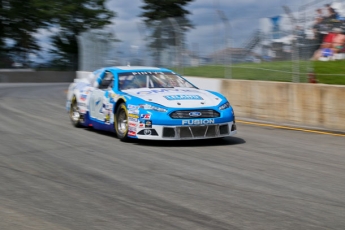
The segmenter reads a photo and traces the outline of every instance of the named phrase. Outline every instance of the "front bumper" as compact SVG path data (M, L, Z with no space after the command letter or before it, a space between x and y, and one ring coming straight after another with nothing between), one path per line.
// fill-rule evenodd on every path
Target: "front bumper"
M179 126L157 125L153 125L149 128L136 128L135 133L136 131L136 136L129 136L133 138L152 140L189 140L204 139L219 138L236 135L237 131L236 124L233 122L227 122L225 123L214 124L206 125L195 125L187 126L189 125Z

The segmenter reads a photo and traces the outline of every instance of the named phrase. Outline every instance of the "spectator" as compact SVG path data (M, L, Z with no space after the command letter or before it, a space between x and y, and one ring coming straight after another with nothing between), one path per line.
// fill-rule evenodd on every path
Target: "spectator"
M335 54L344 51L345 39L345 35L343 33L342 29L338 28L334 28L333 31L335 34L334 38L333 39L331 48Z
M313 39L315 46L315 47L313 51L314 52L320 48L322 43L325 36L324 32L323 34L324 28L323 19L319 17L320 18L316 18L316 21L312 29L313 29Z
M326 18L330 20L337 20L339 17L338 13L336 12L334 8L332 8L330 4L327 4L325 5L328 13L328 16Z
M320 8L316 10L316 18L315 16L316 20L320 18L323 19L324 17L322 10L322 8L321 10Z
M319 49L314 52L314 56L313 54L312 60L319 60L319 58L324 56L328 57L332 55L331 51L332 45L333 40L336 34L333 31L329 33L324 37L322 44L321 44Z
M333 56L333 55L344 51L345 39L345 35L341 33L344 32L339 28L333 28L332 32L329 33L325 38L319 50L315 51L314 56L313 54L312 60L318 60L322 57L326 57L329 58Z

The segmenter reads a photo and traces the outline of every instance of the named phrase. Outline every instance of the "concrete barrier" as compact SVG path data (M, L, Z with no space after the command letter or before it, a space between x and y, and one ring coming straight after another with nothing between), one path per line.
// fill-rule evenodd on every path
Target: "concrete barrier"
M282 124L287 124L345 132L345 86L335 85L297 83L270 82L266 81L231 80L227 79L218 79L215 85L220 87L213 86L213 90L223 93L228 99L232 105L238 118L245 118ZM202 78L194 77L187 77L187 79L201 88L212 88L212 79L205 81L201 81Z
M73 82L73 80L76 76L76 72L72 71L31 71L27 70L29 71L0 71L0 82L16 83L17 82L28 83L59 82Z

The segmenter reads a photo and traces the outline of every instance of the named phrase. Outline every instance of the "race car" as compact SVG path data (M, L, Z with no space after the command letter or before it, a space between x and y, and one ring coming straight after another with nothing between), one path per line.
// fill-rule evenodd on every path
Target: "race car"
M169 69L153 67L131 66L119 66L102 68L90 73L85 77L75 79L68 88L66 108L74 127L90 127L99 130L114 132L121 141L132 139L171 140L205 139L210 138L221 138L233 135L237 133L234 110L227 99L218 92L200 89L180 75Z

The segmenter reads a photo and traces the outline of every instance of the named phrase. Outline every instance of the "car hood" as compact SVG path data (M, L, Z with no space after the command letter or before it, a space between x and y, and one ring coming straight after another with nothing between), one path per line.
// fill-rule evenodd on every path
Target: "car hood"
M190 108L197 107L202 107L217 106L223 99L205 90L196 89L188 88L158 88L154 89L150 88L142 88L140 89L134 89L124 90L122 91L128 94L140 98L146 101L156 103L168 107Z

